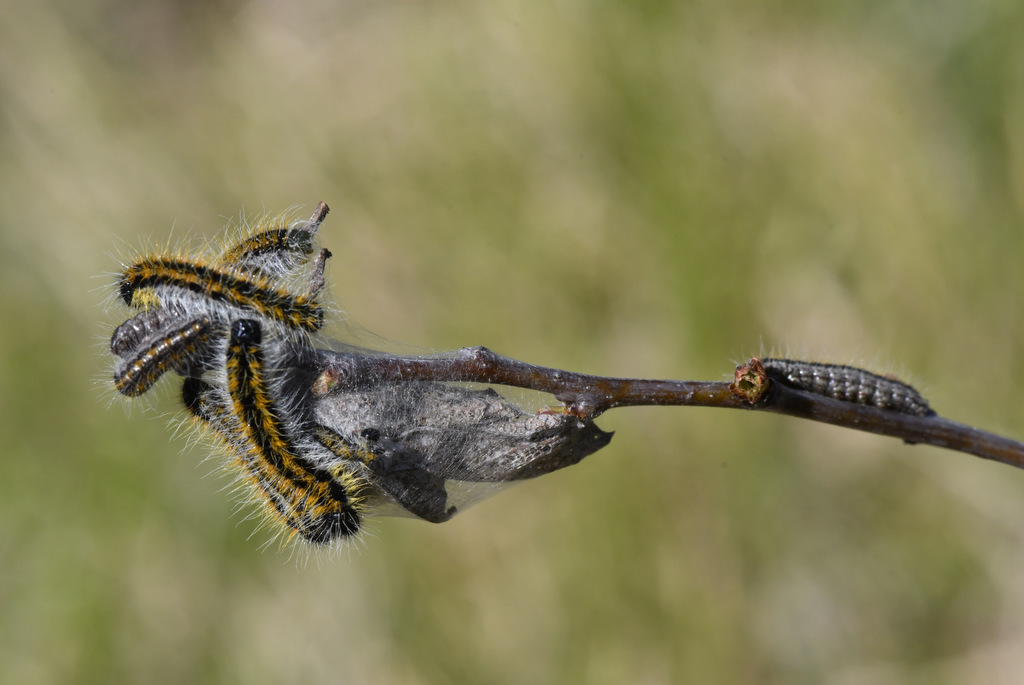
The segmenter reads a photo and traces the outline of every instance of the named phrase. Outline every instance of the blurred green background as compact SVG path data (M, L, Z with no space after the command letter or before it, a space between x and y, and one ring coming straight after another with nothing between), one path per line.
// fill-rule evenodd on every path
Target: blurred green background
M105 300L120 255L194 235L216 236L243 209L252 214L331 204L322 240L336 255L328 267L332 295L359 324L393 340L434 348L482 344L518 359L585 372L716 380L751 354L774 352L867 366L911 378L948 417L1023 438L1024 326L1024 5L1013 2L531 2L43 2L11 0L0 13L0 621L0 681L16 683L138 682L597 683L1013 683L1024 668L1024 473L963 455L779 417L705 409L624 409L598 422L617 434L611 446L573 468L508 490L440 527L404 519L375 519L363 544L331 561L259 548L264 539L238 511L215 458L166 429L174 409L173 383L129 411L112 398L105 342L122 311Z

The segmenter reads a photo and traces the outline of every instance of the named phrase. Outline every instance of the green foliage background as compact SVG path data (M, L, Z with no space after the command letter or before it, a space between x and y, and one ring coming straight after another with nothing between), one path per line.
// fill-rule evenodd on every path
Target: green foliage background
M335 255L329 271L333 297L362 325L391 339L438 349L479 343L526 361L595 373L719 380L748 355L773 351L869 366L910 377L948 417L1023 438L1024 87L1024 4L1002 0L967 2L462 2L154 3L9 1L0 29L0 682L742 683L1013 683L1024 669L1024 473L962 455L773 416L695 409L618 409L599 422L617 435L611 446L572 469L506 491L442 526L378 518L364 544L337 558L298 563L286 552L262 551L212 459L166 429L175 391L130 412L111 399L105 341L120 311L104 304L119 254L197 234L215 236L237 214L332 205L322 236Z

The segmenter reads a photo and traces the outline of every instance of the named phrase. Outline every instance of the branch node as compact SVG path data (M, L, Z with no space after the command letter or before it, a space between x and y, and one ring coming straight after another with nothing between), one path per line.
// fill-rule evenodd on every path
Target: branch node
M459 355L460 359L478 366L481 369L486 368L488 369L493 368L498 359L498 355L486 347L482 346L471 346L459 349Z
M314 396L319 397L325 396L338 386L350 384L355 381L353 370L349 367L350 365L340 360L333 360L317 377L311 387L311 392Z

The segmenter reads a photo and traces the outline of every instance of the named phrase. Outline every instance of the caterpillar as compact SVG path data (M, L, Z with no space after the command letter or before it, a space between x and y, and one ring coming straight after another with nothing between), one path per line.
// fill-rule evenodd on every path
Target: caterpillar
M322 545L358 533L361 525L361 500L358 493L363 481L342 465L328 469L308 457L294 439L280 413L279 404L272 394L262 347L262 327L257 319L241 319L231 324L225 362L231 419L221 430L227 434L240 464L258 493L281 521L309 542ZM186 403L196 407L197 403L186 398Z
M242 238L222 251L215 262L219 266L230 266L245 271L254 271L269 277L282 277L290 275L295 269L305 263L313 252L315 236L330 208L321 201L308 221L286 226L281 221L259 226L253 234Z
M254 278L237 269L210 265L201 260L159 255L145 255L124 269L118 284L119 293L124 303L132 306L136 292L142 290L168 288L193 294L201 299L209 299L256 313L294 328L316 331L323 325L324 310L307 295L293 295L264 277Z
M201 353L210 331L210 319L199 318L171 327L167 331L158 330L149 338L140 343L133 354L124 353L124 361L119 367L114 376L115 389L122 394L131 397L136 397L144 393L155 384L166 371L173 368L184 373ZM116 340L119 350L127 343L127 335ZM131 338L135 336L135 329L130 329Z
M935 415L928 403L916 389L901 381L852 366L773 358L764 358L762 362L768 375L772 380L803 391L847 402L919 416Z

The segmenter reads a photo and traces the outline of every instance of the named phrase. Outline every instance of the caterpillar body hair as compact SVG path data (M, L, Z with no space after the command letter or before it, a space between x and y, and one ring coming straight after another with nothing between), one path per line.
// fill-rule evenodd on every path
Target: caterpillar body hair
M230 419L226 403L219 398L216 387L199 376L185 376L181 391L183 406L197 422L212 427L224 440L229 442L233 437L227 427L227 423Z
M764 358L762 362L769 377L773 380L793 388L847 402L919 416L929 416L935 414L925 399L915 388L901 381L851 366L773 358Z

